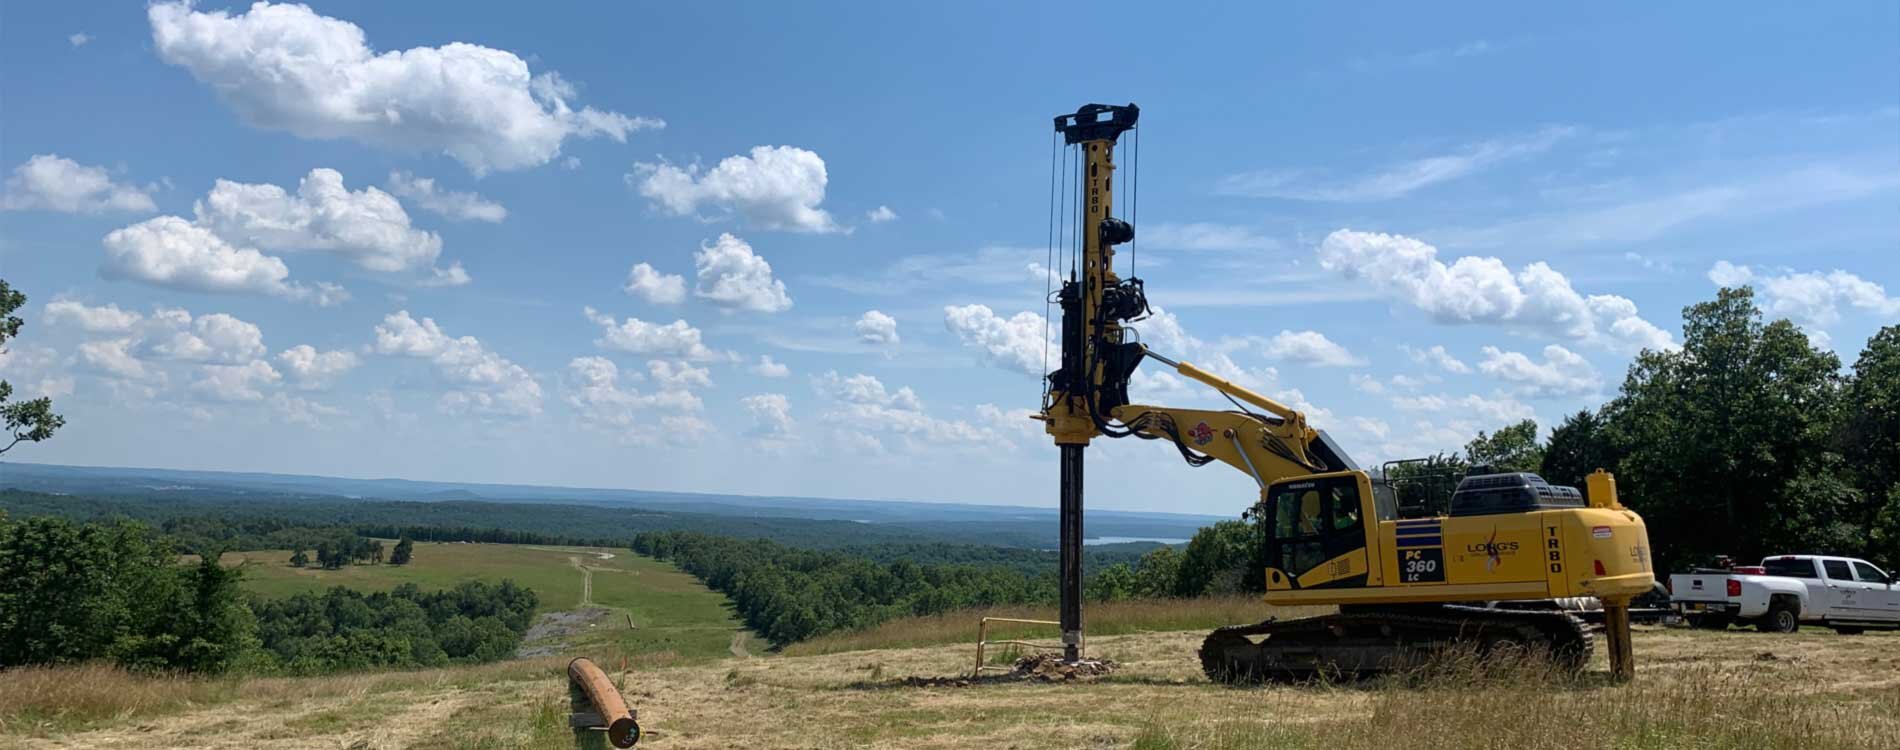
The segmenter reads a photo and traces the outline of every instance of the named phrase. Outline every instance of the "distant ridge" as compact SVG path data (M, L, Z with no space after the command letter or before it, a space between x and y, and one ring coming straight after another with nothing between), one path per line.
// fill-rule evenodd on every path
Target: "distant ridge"
M0 487L51 493L98 495L163 495L174 492L237 499L253 497L441 502L456 501L581 504L744 517L784 517L892 524L949 524L980 528L985 526L1054 523L1055 508L967 503L776 496L758 496L645 490L422 481L392 478L364 479L250 472L232 472L0 462ZM1090 509L1087 517L1090 537L1174 539L1191 537L1199 528L1227 517L1189 514Z

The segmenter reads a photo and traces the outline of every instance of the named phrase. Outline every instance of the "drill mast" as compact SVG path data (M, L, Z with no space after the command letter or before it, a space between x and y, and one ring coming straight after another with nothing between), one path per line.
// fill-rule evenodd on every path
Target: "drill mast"
M1138 279L1124 282L1113 272L1114 246L1133 239L1133 227L1109 215L1113 203L1114 149L1120 136L1137 125L1139 107L1089 104L1074 113L1055 117L1055 127L1067 145L1080 147L1079 188L1081 252L1078 259L1079 275L1072 272L1061 288L1061 367L1049 376L1043 414L1048 432L1060 449L1060 618L1065 661L1080 660L1082 639L1082 572L1084 452L1114 408L1126 403L1125 378L1142 356L1140 344L1124 342L1122 322L1147 312Z

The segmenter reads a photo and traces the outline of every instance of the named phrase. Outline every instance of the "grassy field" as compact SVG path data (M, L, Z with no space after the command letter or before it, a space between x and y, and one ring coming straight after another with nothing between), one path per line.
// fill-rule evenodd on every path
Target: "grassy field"
M510 579L537 592L542 613L592 606L609 610L582 634L564 640L568 652L586 654L603 663L618 665L623 657L647 665L698 662L728 656L752 641L733 615L724 597L666 563L635 555L625 549L487 544L416 543L411 565L355 565L332 571L288 566L289 550L226 553L224 564L243 566L245 588L272 597L307 591L320 591L339 585L366 591L387 590L407 582L426 589L447 588L464 581Z
M615 675L652 736L641 745L663 748L1012 748L1085 747L1169 750L1279 747L1371 749L1760 748L1891 748L1900 732L1900 634L1846 637L1811 629L1789 636L1638 628L1638 678L1629 686L1607 685L1601 658L1583 678L1555 677L1532 665L1479 666L1456 660L1424 673L1363 684L1233 688L1207 683L1192 659L1200 631L1103 636L1090 641L1096 652L1124 665L1114 676L1089 684L988 683L918 688L908 677L953 677L969 669L966 644L743 659L646 669ZM563 659L540 659L453 670L304 679L188 680L135 677L109 669L17 670L0 674L0 747L272 748L572 748L566 731ZM46 704L82 705L102 717L82 731L20 720Z

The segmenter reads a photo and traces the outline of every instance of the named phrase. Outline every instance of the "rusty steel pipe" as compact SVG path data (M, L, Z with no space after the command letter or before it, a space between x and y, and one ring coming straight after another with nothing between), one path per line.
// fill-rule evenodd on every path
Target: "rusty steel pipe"
M568 671L571 682L585 694L597 714L605 725L608 739L616 748L631 748L639 741L641 734L639 725L627 707L620 692L599 666L584 656L571 660Z

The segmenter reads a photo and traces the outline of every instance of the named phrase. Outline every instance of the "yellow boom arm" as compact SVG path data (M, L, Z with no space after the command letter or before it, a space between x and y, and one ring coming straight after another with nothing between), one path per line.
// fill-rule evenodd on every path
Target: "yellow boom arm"
M1211 387L1238 402L1264 410L1266 415L1249 412L1188 409L1139 404L1122 405L1111 414L1142 437L1175 440L1184 450L1193 450L1234 467L1254 478L1261 489L1277 479L1350 468L1334 448L1324 445L1324 438L1307 424L1301 412L1186 362L1177 362L1149 351L1146 357L1170 365L1178 374Z

